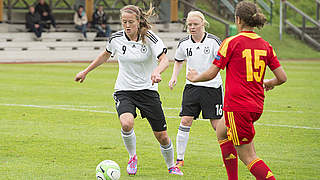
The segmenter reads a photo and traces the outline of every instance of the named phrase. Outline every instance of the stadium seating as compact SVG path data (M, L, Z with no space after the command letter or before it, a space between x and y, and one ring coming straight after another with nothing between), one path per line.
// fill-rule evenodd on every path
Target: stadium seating
M33 33L27 32L18 32L17 29L18 25L14 25L15 27L11 25L0 24L0 26L7 26L10 31L4 32L2 31L6 31L0 28L0 62L50 62L83 61L91 61L105 48L106 42L104 41L94 41L95 39L96 32L88 32L88 41L82 41L82 36L80 32L44 32L42 35L42 41L34 41L34 37ZM164 42L168 48L168 58L173 61L174 52L180 38L186 36L186 33L182 32L183 25L178 23L174 23L169 26L168 32L160 32L163 27L161 24L156 24L153 29ZM119 25L114 31L122 28ZM16 30L13 33L12 30Z

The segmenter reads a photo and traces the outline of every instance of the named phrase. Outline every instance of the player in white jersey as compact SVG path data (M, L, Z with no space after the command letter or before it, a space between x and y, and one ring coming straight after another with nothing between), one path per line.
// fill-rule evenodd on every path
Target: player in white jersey
M177 157L176 167L180 167L184 165L184 156L189 137L190 130L193 120L198 118L201 111L203 119L209 119L214 130L218 122L222 117L223 113L222 109L223 95L222 80L219 73L217 77L209 81L193 83L186 79L186 83L183 94L182 107L180 114L181 118L182 116L176 139ZM192 11L188 13L186 24L190 35L180 40L176 51L174 68L171 79L169 82L169 86L172 90L177 81L177 77L183 65L185 59L187 62L187 73L189 68L195 69L200 72L206 71L211 65L216 55L221 43L219 38L205 31L205 27L208 23L201 12L197 11Z
M167 132L167 126L159 95L157 91L158 87L157 83L161 82L161 73L169 66L169 62L166 56L167 49L160 38L150 30L151 26L147 18L153 14L153 9L151 6L148 12L144 12L141 8L133 5L124 6L120 11L121 21L124 30L114 33L110 38L106 46L106 50L99 55L85 70L78 73L75 79L77 81L83 82L88 72L89 72L110 58L110 56L117 56L119 64L119 71L116 83L114 96L116 107L122 128L121 133L125 146L129 154L129 160L127 168L128 175L135 175L137 171L136 138L134 131L134 119L137 115L136 108L140 110L141 116L147 118L151 126L155 136L159 142L161 151L167 165L170 174L184 175L179 168L174 165L174 151L173 146Z

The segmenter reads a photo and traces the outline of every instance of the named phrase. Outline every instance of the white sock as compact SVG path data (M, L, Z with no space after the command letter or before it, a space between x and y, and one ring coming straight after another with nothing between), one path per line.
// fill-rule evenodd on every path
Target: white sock
M162 154L164 158L168 169L174 166L174 150L170 139L170 143L167 145L160 145L160 149Z
M130 157L133 157L136 153L136 138L133 128L131 131L127 132L123 131L123 129L121 129L121 133L123 140L125 146L128 152Z
M190 129L191 127L188 126L184 126L180 124L177 135L176 141L177 155L177 159L180 160L184 160L184 156L188 141L189 137Z

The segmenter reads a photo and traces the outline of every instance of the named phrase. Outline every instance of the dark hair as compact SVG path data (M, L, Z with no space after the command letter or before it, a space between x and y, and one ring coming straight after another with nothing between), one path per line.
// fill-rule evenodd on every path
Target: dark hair
M266 22L267 21L265 16L261 11L261 10L257 5L252 2L248 1L242 1L238 3L235 10L235 16L238 16L245 24L246 25L252 27L262 28Z
M150 7L148 11L146 12L143 11L140 7L133 5L128 5L124 7L120 10L121 15L120 13L120 17L121 16L123 12L129 13L131 14L135 14L137 19L138 20L140 21L138 33L141 35L142 42L145 43L145 37L147 33L148 30L151 29L151 24L148 19L150 17L155 15L153 11L154 9L151 4Z

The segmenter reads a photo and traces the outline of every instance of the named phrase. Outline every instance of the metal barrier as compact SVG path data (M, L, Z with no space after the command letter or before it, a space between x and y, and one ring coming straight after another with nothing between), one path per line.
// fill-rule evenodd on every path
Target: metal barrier
M272 14L274 2L273 0L268 0L270 4L270 6L263 0L255 0L255 2L257 1L260 6L269 13L270 17L270 24L272 24L272 22L273 12Z
M320 22L317 21L313 19L309 16L303 12L287 1L285 1L284 4L284 23L285 27L286 25L290 27L293 31L301 37L301 39L306 41L313 45L319 52L320 50L320 43L316 41L316 40L306 33L306 23L307 21L312 24L316 26L316 28L320 29ZM288 12L288 8L289 8L295 11L296 14L300 14L302 17L302 23L301 28L299 28L288 20L287 16Z
M320 10L320 1L318 0L316 0L317 7L316 10L316 18L319 23L320 21L320 17L319 16L320 12L319 14Z
M208 17L213 19L223 24L224 25L225 25L226 38L227 37L228 37L230 33L229 31L230 27L229 29L230 25L229 22L226 21L222 19L207 12L199 8L188 2L184 0L179 0L179 2L183 3L183 4L188 6L195 10L202 12L203 14L208 16Z

